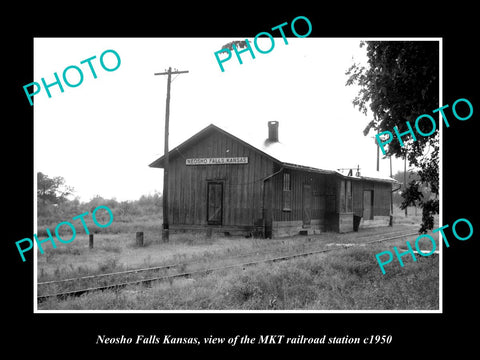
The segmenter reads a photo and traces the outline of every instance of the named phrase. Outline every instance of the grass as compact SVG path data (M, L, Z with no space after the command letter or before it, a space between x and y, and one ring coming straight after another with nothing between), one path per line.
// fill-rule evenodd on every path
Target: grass
M107 291L91 293L61 301L51 299L39 305L38 309L74 310L78 309L125 310L293 310L391 310L395 309L416 310L438 310L439 284L439 256L419 257L417 263L404 256L405 267L401 267L396 260L386 266L386 275L382 274L374 255L396 246L405 248L405 239L361 247L354 247L282 262L261 264L250 267L225 270L190 279L182 279L164 283L155 283L149 287L140 285L127 288L121 291ZM95 248L89 251L87 243L62 244L65 248L64 253L52 249L49 260L46 255L39 255L39 279L66 277L83 273L108 272L178 261L203 261L206 267L220 258L235 255L244 252L264 250L276 246L291 248L312 242L325 243L351 243L357 241L358 235L373 234L393 229L386 228L348 234L324 234L311 237L294 237L272 240L215 237L209 240L201 235L181 234L172 236L169 244L159 243L154 235L145 234L145 248L134 247L135 234L104 234L95 238Z
M193 280L183 280L168 284L158 284L149 289L139 285L120 292L110 291L89 294L64 301L50 300L40 305L39 309L102 309L177 310L181 309L224 310L365 310L373 309L380 310L404 309L409 310L426 310L438 309L438 257L429 257L402 267L393 268L383 276L376 263L372 261L376 249L357 249L342 250L339 256L323 254L271 265L265 264L239 271L220 272Z
M405 210L400 209L398 206L394 205L393 210L393 215L394 217L393 224L416 225L419 227L422 220L422 208L417 208L412 206L407 208L407 216L405 216ZM434 216L435 225L438 226L438 215Z
M162 227L161 216L157 215L143 216L131 217L133 216L123 216L114 214L114 219L111 225L105 228L101 228L95 225L91 216L91 214L83 217L87 228L91 234L122 234L140 231L156 233L161 234ZM83 225L80 219L75 220L71 219L54 221L56 220L48 218L46 219L39 219L37 226L37 234L40 239L47 237L46 229L49 229L53 236L55 236L55 227L62 221L66 221L74 225L77 235L86 233ZM65 239L69 239L71 237L72 233L68 225L64 225L59 228L60 235L65 234ZM98 221L103 224L106 224L109 219L108 217L103 218L99 215Z
M88 238L85 234L77 236L73 242L67 244L57 243L57 248L53 249L50 243L44 243L44 254L38 253L37 259L38 269L37 281L46 281L77 276L77 268L83 276L86 271L92 274L103 272L99 269L100 264L108 258L114 258L121 268L128 269L185 262L199 261L207 263L220 257L230 257L247 252L260 251L265 251L273 246L282 246L288 249L307 243L308 239L302 236L293 237L286 239L267 240L251 238L214 236L208 239L204 234L185 233L181 234L171 234L169 243L162 243L160 234L155 232L144 232L144 246L140 247L136 245L134 232L115 234L94 234L94 249L88 249ZM318 242L323 238L318 237ZM337 236L335 233L329 236Z

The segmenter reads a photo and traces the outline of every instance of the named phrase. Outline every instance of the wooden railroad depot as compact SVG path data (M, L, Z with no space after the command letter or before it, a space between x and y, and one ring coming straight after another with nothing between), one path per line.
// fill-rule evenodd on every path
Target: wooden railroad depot
M390 178L362 176L359 171L344 174L337 170L326 170L306 165L292 157L292 153L278 139L279 122L269 121L268 126L268 135L262 144L255 146L212 124L197 133L181 144L169 151L169 176L168 191L169 203L168 220L171 231L199 231L252 235L270 238L285 235L308 234L330 231L335 232L348 232L371 226L388 226L390 221L392 184L397 182ZM149 165L154 168L164 168L164 159L163 155Z

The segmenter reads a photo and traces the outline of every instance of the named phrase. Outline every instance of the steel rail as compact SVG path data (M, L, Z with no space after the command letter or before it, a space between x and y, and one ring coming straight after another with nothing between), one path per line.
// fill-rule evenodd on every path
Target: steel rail
M41 282L37 282L37 286L49 285L54 284L77 281L111 276L124 275L143 272L151 271L155 271L174 268L177 267L187 266L201 262L202 261L191 261L193 262L180 263L163 265L154 267L135 269L116 272L109 273L88 275L75 278L71 278ZM274 248L269 248L267 252L263 252L261 253L257 251L246 253L231 257L222 258L222 260L231 260L244 257L258 255L264 255L272 252L273 251L285 250L283 249L294 247L303 244L294 244L292 245L281 246ZM355 238L360 239L368 237L377 236L387 235L398 234L404 233L404 231L393 231L393 232L382 234L377 234L365 235ZM304 246L308 243L303 243ZM365 244L372 242L362 243Z
M42 302L49 298L56 297L62 299L66 298L69 296L78 296L88 292L101 291L111 289L119 289L130 285L147 284L156 281L171 280L177 278L186 277L218 271L235 268L256 265L264 263L288 260L295 258L334 251L339 249L343 249L353 246L351 245L346 246L339 243L337 247L286 255L277 257L242 263L193 271L170 275L126 282L102 286L69 291L60 293L37 296L37 301ZM368 244L386 241L414 235L418 235L418 231L414 233L407 233L386 238L373 240L365 243L354 244L354 246L358 246ZM134 270L129 272L135 272Z

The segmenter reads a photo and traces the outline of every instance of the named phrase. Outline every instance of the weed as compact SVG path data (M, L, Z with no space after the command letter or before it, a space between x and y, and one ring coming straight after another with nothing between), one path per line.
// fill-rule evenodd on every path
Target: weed
M98 265L98 271L101 273L107 273L121 270L121 268L117 263L117 259L115 258L107 258L106 260Z
M104 251L109 252L117 253L117 254L121 253L122 250L120 246L110 245L103 245L102 248Z
M143 263L144 267L149 267L151 266L151 262L152 258L151 259L151 254L148 254L146 258L143 259Z
M416 262L406 260L404 268L395 263L390 264L385 275L381 272L375 259L375 254L398 244L394 243L383 244L372 244L367 247L355 247L279 262L251 266L244 269L234 268L195 277L195 280L174 280L152 283L151 289L133 285L128 291L92 293L64 301L50 300L39 305L39 309L140 309L155 310L208 309L287 310L294 309L317 310L342 310L439 309L439 272L438 255L420 259ZM135 242L128 234L112 235L98 242L100 251L88 252L89 257L77 256L86 253L86 248L74 246L77 250L66 250L58 256L57 249L46 251L45 258L39 265L40 278L51 277L55 278L80 276L98 272L103 273L119 271L127 268L173 263L184 263L196 261L205 268L225 263L224 258L254 251L269 251L272 255L278 246L293 247L296 251L302 248L309 240L295 237L287 239L267 241L255 239L227 239L220 237L205 238L204 234L175 234L169 243L152 244L150 249L133 248L129 245ZM312 237L312 242L353 242L355 234L324 234ZM72 264L62 268L55 263L59 258L65 260L62 264ZM183 272L188 269L185 264L179 271Z

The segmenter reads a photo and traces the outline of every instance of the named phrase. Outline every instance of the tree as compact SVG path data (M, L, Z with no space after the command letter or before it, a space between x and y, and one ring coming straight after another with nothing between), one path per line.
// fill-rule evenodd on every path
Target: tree
M158 191L153 194L143 195L136 201L139 211L144 215L157 214L162 213L162 196Z
M430 114L439 107L439 51L438 42L432 41L369 41L360 43L361 48L366 45L368 66L353 64L345 73L349 76L346 85L358 85L360 89L352 104L366 115L369 107L374 116L368 123L364 130L365 137L372 129L376 132L391 131L396 125L400 134L408 130L406 123L414 124L417 117L423 114ZM438 122L435 132L428 137L416 136L416 140L401 138L406 145L402 148L397 140L387 144L386 156L406 157L410 165L418 169L419 180L410 182L402 194L403 200L401 209L417 203L422 207L422 224L419 232L424 233L433 227L433 215L438 213L439 155ZM420 185L428 186L434 197L426 199L422 196L422 192L418 190ZM431 131L431 125L419 123L419 129L426 134Z
M429 186L425 184L420 181L420 177L418 173L414 171L407 171L406 182L404 176L404 171L402 170L393 175L393 178L403 185L401 186L399 191L393 193L393 202L400 207L405 208L401 206L404 201L404 197L411 197L413 194L415 199L412 199L411 204L417 206L418 202L415 198L422 198L428 200L436 197L432 193ZM404 195L405 189L411 182L411 186L412 191L411 195ZM417 194L417 191L421 192L421 194Z
M101 196L97 194L96 195L92 197L89 201L83 204L83 206L85 210L83 211L87 211L91 213L99 206L106 206L110 208L112 210L116 209L118 207L118 203L116 199L115 198L111 199L106 199Z
M234 45L238 48L242 48L247 47L246 41L244 40L236 40L234 41L233 41L223 45L221 49L226 49L233 50L233 45Z
M37 172L37 200L41 200L43 205L47 203L59 205L69 199L67 197L73 194L74 188L66 185L63 177L59 176L51 178L41 172Z

